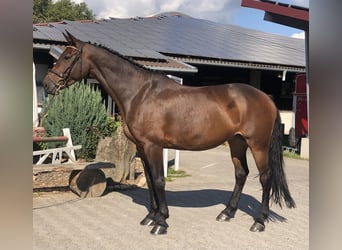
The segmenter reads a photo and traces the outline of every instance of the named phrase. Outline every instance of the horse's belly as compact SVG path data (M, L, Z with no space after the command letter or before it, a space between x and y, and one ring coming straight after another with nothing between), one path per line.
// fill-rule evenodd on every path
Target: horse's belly
M167 136L165 142L165 147L186 150L203 150L215 147L221 144L234 135L234 131L226 128L219 128L217 127L212 129L196 128L191 128L187 129L183 127L176 132Z

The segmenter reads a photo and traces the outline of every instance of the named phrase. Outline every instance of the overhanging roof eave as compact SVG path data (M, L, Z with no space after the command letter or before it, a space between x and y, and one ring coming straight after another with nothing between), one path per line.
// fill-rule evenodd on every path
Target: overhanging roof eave
M174 72L191 73L197 73L198 71L198 69L194 67L190 68L180 68L166 67L150 66L143 66L146 68L159 71L168 72Z
M211 59L197 58L192 58L188 57L184 58L180 57L171 57L170 55L171 58L183 61L184 63L198 65L218 66L227 67L248 68L252 69L267 70L281 71L296 72L305 72L306 69L305 66L286 65L276 64L271 64L252 62L247 62L228 60Z
M290 26L294 28L305 30L309 30L309 8L288 4L283 3L269 0L241 0L241 6L246 7L257 9L265 11L264 20L277 23L283 25Z

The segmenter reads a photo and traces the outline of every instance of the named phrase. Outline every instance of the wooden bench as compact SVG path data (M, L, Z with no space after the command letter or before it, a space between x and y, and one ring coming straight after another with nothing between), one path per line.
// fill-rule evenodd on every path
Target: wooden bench
M63 136L53 136L47 137L45 134L45 129L42 127L38 127L33 129L33 142L66 142L66 146L57 148L42 150L33 151L33 157L38 155L41 157L35 165L39 165L43 164L46 159L52 154L52 164L61 164L62 157L63 151L68 157L68 163L73 162L72 163L76 162L76 159L74 151L82 148L82 145L73 145L69 128L63 128Z

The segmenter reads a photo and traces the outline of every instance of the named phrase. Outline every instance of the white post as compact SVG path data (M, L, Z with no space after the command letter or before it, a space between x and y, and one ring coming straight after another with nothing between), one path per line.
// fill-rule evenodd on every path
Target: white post
M168 150L167 148L163 148L163 163L164 173L164 177L167 177L168 161Z
M113 102L111 97L108 95L107 102L108 100L107 111L111 116L113 113L112 106L112 102Z
M73 147L73 145L71 137L70 129L68 128L63 128L63 135L69 138L68 139L68 140L66 144L66 147ZM74 149L71 149L70 151L70 155L71 155L73 159L76 159L74 151ZM70 158L68 161L69 163L73 161Z
M39 125L38 108L37 94L36 85L35 74L36 76L35 65L33 62L33 127L37 127Z
M178 170L179 168L179 157L180 159L179 154L179 150L175 150L175 168L173 169Z

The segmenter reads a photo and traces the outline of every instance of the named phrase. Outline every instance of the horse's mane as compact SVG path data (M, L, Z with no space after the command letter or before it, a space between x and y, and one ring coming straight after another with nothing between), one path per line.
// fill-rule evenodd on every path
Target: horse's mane
M119 57L120 58L141 69L145 70L149 72L157 73L158 74L163 75L162 73L158 71L153 69L147 68L133 60L133 58L128 56L125 56L120 53L117 51L107 47L101 44L95 43L93 43L89 41L88 44L90 44L96 47L104 49L114 55Z

